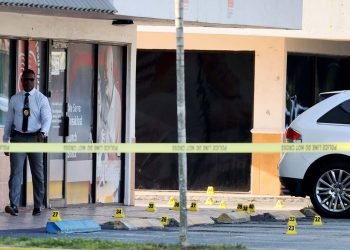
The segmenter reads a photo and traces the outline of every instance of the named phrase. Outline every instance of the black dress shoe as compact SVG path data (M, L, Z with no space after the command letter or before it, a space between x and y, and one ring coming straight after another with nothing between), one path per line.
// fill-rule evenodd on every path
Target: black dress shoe
M32 214L34 216L39 216L41 213L41 209L39 208L34 208Z
M10 214L14 216L18 216L18 208L16 206L12 205L10 206L6 206L5 208L5 212Z

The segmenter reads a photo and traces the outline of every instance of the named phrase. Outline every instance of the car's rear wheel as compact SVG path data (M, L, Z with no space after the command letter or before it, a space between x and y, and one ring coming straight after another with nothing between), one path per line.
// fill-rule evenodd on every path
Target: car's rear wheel
M339 217L348 217L350 214L350 167L346 166L345 163L332 163L325 167L322 167L320 171L315 175L312 181L312 188L310 196L312 202L316 211L322 216L338 218Z

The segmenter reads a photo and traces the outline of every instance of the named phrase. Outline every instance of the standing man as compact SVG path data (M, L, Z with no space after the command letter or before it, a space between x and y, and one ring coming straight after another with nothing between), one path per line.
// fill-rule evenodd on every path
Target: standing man
M47 97L34 88L35 84L35 74L33 70L29 69L23 71L21 80L23 87L22 91L11 97L8 108L7 119L4 130L3 142L22 143L28 143L43 142L49 131L52 118L51 109ZM40 215L45 192L44 187L43 158L43 153L10 153L10 159L11 169L9 183L9 195L10 205L5 207L5 212L14 216L18 216L18 208L20 200L21 186L23 178L23 168L27 155L29 160L33 181L34 208L32 216Z

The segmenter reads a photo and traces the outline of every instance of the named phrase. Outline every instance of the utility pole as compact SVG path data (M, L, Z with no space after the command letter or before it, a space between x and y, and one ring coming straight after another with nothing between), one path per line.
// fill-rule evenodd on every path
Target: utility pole
M176 37L176 50L177 90L177 113L178 135L178 143L186 143L186 117L185 94L184 59L184 45L183 22L183 0L175 0L175 15ZM187 238L187 200L186 196L187 190L187 157L186 153L178 153L178 177L179 181L180 203L180 232L179 237L181 246L183 247L188 245Z

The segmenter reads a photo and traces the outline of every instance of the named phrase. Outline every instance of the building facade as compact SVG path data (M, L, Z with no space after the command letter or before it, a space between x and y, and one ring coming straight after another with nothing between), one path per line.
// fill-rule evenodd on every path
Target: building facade
M135 124L149 124L151 116L136 116L136 51L137 31L132 20L171 24L174 17L173 8L174 1L118 1L110 0L88 1L46 1L0 0L0 20L3 24L0 28L0 69L1 73L0 92L0 136L2 136L8 101L11 96L22 89L20 78L24 69L31 68L36 72L37 79L36 88L43 92L49 99L53 114L53 122L48 138L49 143L104 143L135 142ZM134 202L135 176L140 176L140 168L135 168L135 154L77 154L72 152L65 154L57 153L45 155L46 197L46 206L56 207L74 204L101 203L119 202L131 206ZM293 29L301 27L301 0L277 0L235 0L219 0L219 6L226 7L227 11L217 7L212 1L206 1L205 7L216 7L209 20L207 9L198 5L204 1L184 1L188 23L196 25L229 25L256 26ZM7 184L10 166L8 157L1 155L0 207L8 203L8 188ZM31 206L33 202L30 170L27 162L25 169L21 203L22 206ZM244 139L250 140L250 133L246 128L252 126L250 121L252 91L243 92L248 103L248 126L244 126ZM252 69L255 56L250 50L240 55ZM244 171L244 177L236 189L243 187L248 192L250 172ZM203 55L194 51L191 55L194 69L197 69ZM148 55L140 50L140 65L144 63L154 70L157 64L148 64ZM195 163L206 163L206 168L211 168L204 156L191 159ZM230 172L230 155L223 160L218 158ZM254 75L247 71L245 82L251 85ZM141 96L147 97L147 84L140 87ZM206 178L201 169L194 169L193 175ZM202 139L204 133L195 133L192 139L197 141ZM158 82L151 79L145 70L145 77L152 86ZM168 172L169 168L160 166L154 170L158 172ZM241 15L232 14L234 6L239 7ZM243 156L245 164L250 163L251 155ZM205 182L200 180L192 184L199 187ZM152 125L156 134L159 127L157 122ZM202 132L206 130L201 123L196 122ZM147 48L141 38L140 49ZM222 186L230 189L230 180ZM226 58L218 55L219 60L228 60L230 56ZM160 180L158 188L166 188ZM157 51L150 60L157 60ZM168 157L172 166L177 162ZM174 188L174 182L169 183L168 188ZM218 159L211 159L212 163L218 164ZM146 174L152 178L152 169ZM207 74L208 80L216 75ZM258 5L262 8L248 10ZM168 139L173 140L173 135L169 134ZM140 141L149 139L140 136ZM222 138L225 134L214 134ZM193 97L201 98L193 92ZM208 116L202 116L209 122ZM176 175L170 172L172 179ZM137 77L142 78L142 71ZM221 177L227 173L223 170ZM250 18L253 10L254 18ZM158 102L153 108L160 106ZM222 20L222 14L227 16Z
M349 62L350 49L349 16L350 4L346 1L303 1L303 25L301 30L289 30L187 27L185 31L185 49L188 55L185 62L187 68L186 75L188 111L187 115L189 142L282 142L286 126L299 114L318 101L319 92L347 89L350 87ZM137 74L137 102L142 104L137 110L136 130L137 140L144 141L171 142L175 140L173 131L174 127L168 125L167 121L174 117L175 107L170 105L162 106L152 110L148 108L162 100L174 98L174 65L169 64L173 60L176 46L175 31L173 27L138 26L137 44L138 48ZM265 195L280 195L280 187L277 167L281 155L277 153L269 154L253 154L249 156L227 155L212 155L210 160L194 156L189 161L189 190L203 190L210 185L218 186L218 190ZM176 186L176 170L170 156L137 156L136 165L136 188L171 189ZM158 66L151 69L144 69L148 62L158 62ZM157 124L162 132L151 130ZM154 172L161 167L167 170ZM197 124L208 124L204 127ZM152 183L152 179L160 180Z
M37 78L36 87L48 97L53 113L53 121L48 137L48 142L60 143L79 142L84 143L95 142L104 143L131 142L135 141L134 129L135 119L135 76L136 54L136 25L112 25L116 10L108 1L89 2L77 4L73 1L68 1L59 6L54 3L43 5L18 1L1 1L0 14L1 25L0 30L0 66L1 76L0 89L1 93L0 134L2 136L9 97L22 89L20 82L21 74L25 68L31 68L36 72ZM60 154L47 154L45 159L47 180L46 187L46 205L54 207L75 204L98 202L119 202L127 204L133 204L131 183L133 183L133 154L78 154L74 153ZM0 194L0 207L8 203L9 158L1 154L0 159ZM33 204L32 186L29 165L27 164L25 174L26 178L22 186L22 205L29 206Z

